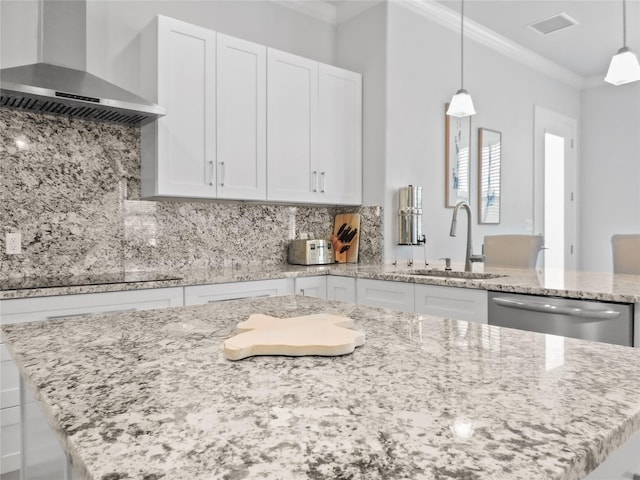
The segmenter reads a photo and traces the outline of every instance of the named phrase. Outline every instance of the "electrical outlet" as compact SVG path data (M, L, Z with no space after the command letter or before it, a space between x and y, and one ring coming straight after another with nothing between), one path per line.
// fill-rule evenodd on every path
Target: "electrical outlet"
M7 232L5 237L6 253L8 255L21 254L21 232Z

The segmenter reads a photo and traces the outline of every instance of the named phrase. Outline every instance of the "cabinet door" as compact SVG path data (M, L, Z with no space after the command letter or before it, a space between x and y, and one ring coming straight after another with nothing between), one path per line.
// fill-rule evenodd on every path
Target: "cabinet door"
M360 278L357 281L357 297L358 303L378 307L382 307L401 311L410 312L414 312L414 284L410 283L364 279Z
M158 80L157 103L166 108L166 115L157 120L157 170L156 175L157 187L156 196L215 197L215 124L216 118L215 61L215 32L183 22L160 16L158 20L157 61Z
M226 300L232 300L252 297L285 295L293 293L293 279L276 279L272 280L251 281L191 286L187 286L184 293L185 305L191 305L211 303Z
M415 309L416 313L421 313L461 320L479 323L488 323L488 295L486 290L472 289L430 285L415 285Z
M314 276L312 277L300 277L295 279L295 293L298 295L308 296L326 299L327 297L327 276Z
M356 279L352 277L330 276L327 279L327 298L330 300L335 300L356 303Z
M266 200L266 48L267 47L217 33L217 72L216 76L217 100L217 196L221 198Z
M267 56L267 149L268 175L267 199L274 201L299 202L318 202L318 193L319 173L313 167L317 162L318 63L307 59L273 49L268 49Z
M0 409L0 445L2 445L0 452L0 474L16 471L20 469L21 457L21 432L20 407L16 406L14 407Z
M323 203L348 204L358 205L362 203L362 78L360 74L324 64L319 64L319 98L318 151L319 190Z

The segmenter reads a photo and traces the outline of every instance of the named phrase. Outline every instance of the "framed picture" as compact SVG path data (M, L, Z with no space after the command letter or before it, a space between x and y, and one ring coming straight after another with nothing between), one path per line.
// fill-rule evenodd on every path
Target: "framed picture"
M446 115L448 104L445 104L445 153L446 158L445 189L445 206L452 209L459 201L470 202L470 155L471 133L471 116L460 118Z
M478 130L478 223L483 224L500 224L501 187L501 132L480 128Z

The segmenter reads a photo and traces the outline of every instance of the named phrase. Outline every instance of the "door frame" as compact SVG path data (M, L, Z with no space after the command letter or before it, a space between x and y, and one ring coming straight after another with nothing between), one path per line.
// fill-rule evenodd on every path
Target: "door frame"
M565 269L576 270L578 266L579 239L577 235L578 229L579 214L577 206L579 169L578 164L578 147L579 143L578 134L578 123L576 119L553 111L538 105L534 105L534 163L533 167L534 225L534 232L542 235L544 227L544 169L545 133L550 133L566 138L565 132L570 132L568 159L571 163L573 171L568 174L565 183L572 193L572 220L566 230L567 239L572 247L570 256L566 256Z

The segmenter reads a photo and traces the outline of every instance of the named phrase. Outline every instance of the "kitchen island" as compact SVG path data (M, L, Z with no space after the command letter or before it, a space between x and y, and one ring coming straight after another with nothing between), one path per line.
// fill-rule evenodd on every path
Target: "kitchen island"
M142 311L2 326L2 337L60 439L79 477L85 479L335 479L582 479L640 429L640 350L584 341L297 296L232 301L206 305ZM255 312L285 317L321 312L348 315L367 335L366 343L352 354L338 357L254 357L234 363L223 358L222 341L232 335L236 324Z

